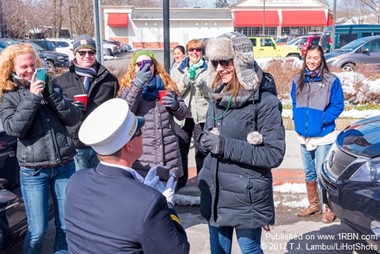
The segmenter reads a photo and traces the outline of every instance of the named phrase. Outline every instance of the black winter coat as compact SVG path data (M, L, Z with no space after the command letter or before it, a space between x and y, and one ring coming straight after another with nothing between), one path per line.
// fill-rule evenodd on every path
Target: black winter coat
M256 228L265 225L274 224L274 207L271 168L279 166L283 159L285 152L285 132L282 122L281 114L282 108L281 104L277 97L274 82L270 82L264 77L259 88L256 92L240 90L236 99L232 103L231 108L222 120L213 120L211 116L221 116L226 108L226 98L231 96L224 96L222 100L213 100L209 107L204 131L217 127L220 135L225 139L224 153L220 155L214 155L209 153L204 161L203 167L198 177L201 194L201 213L208 221L211 226L228 226L240 228ZM248 136L257 130L263 137L261 144L255 144ZM220 92L223 86L216 88L216 95Z
M108 100L116 97L116 92L118 91L119 87L117 78L112 74L101 64L97 63L96 70L97 68L97 73L96 77L92 81L88 93L88 103L86 111L84 112L82 120L76 125L68 128L70 134L77 148L78 147L87 147L83 143L79 141L78 136L79 129L81 124L88 115L97 107L104 102ZM72 101L74 95L82 94L86 94L81 77L75 73L75 67L72 63L69 68L69 71L59 76L53 80L54 83L62 88L64 93L66 97Z
M4 129L7 134L18 138L17 151L17 156L20 166L28 166L33 167L38 166L59 164L63 161L73 158L76 153L75 146L68 133L66 126L72 126L78 123L82 115L81 111L68 100L63 97L62 92L58 87L49 97L44 97L38 96L30 92L29 88L19 81L13 80L18 86L15 91L6 92L1 99L0 114Z

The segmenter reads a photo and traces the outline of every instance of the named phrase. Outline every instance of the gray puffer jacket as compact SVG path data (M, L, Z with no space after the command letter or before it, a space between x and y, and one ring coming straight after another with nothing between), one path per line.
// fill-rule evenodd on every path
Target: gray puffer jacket
M143 88L140 88L132 82L132 86L128 88L127 87L121 92L120 97L124 99L128 102L131 111L137 116L143 116L146 122L142 129L143 145L143 155L131 167L144 177L150 168L156 165L163 165L174 170L175 174L179 177L183 175L183 172L179 147L178 140L174 132L172 127L174 124L174 117L179 120L184 119L189 112L188 108L186 107L182 97L178 96L179 108L177 112L160 105L158 99L149 101L144 99L142 96Z
M63 97L62 92L58 87L50 96L46 97L38 96L30 92L28 87L20 81L13 80L18 86L15 91L6 92L1 98L0 114L4 129L8 135L18 138L17 151L17 156L20 166L27 166L32 167L59 164L66 160L72 159L76 153L74 144L65 126L72 126L78 123L82 116L81 111L68 100Z

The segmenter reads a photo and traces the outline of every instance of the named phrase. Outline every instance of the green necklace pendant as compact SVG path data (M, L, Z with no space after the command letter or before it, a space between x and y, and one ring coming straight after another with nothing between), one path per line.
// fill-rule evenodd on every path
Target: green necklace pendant
M215 121L219 120L224 118L229 111L231 105L232 99L232 97L233 99L232 94L228 102L227 108L225 110L220 116L216 117L215 115L214 106L212 109L212 119Z

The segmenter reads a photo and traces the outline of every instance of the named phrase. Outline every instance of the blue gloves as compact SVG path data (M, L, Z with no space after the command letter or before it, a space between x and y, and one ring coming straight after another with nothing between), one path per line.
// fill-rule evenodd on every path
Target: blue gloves
M162 98L162 105L166 106L164 107L169 107L170 109L174 111L178 110L179 106L179 104L174 93L170 92L168 92L165 94L167 95Z
M151 80L152 76L152 72L150 70L150 66L151 65L147 64L142 69L138 71L135 79L134 82L140 88L144 86L144 84Z
M225 145L225 139L222 137L218 135L213 134L206 130L200 138L199 143L202 151L207 151L217 155L223 154Z

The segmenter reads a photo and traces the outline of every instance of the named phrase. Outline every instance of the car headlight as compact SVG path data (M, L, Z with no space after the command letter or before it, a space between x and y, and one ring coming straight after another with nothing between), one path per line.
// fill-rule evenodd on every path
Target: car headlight
M359 168L350 178L350 180L354 181L365 182L380 182L380 157L370 159L361 166Z

